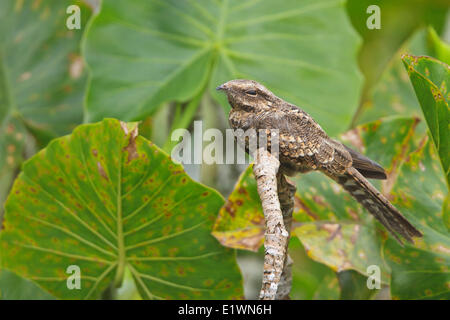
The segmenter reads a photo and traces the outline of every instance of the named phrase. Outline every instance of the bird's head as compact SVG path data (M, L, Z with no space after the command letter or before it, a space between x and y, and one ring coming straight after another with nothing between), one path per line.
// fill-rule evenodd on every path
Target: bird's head
M248 112L258 112L268 110L280 99L274 95L271 91L256 81L243 79L238 79L234 80L231 80L217 87L216 89L225 93L232 108L238 110L244 110Z

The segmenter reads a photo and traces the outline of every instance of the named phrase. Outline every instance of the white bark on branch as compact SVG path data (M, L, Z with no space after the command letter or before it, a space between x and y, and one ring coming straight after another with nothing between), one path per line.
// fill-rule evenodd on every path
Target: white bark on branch
M278 159L262 148L257 150L253 169L257 184L258 193L261 200L266 223L265 240L264 244L265 248L264 269L262 288L260 294L260 300L288 299L292 281L291 269L292 261L288 256L287 252L293 208L293 196L295 192L295 187L286 180L283 175L277 175L280 163ZM281 193L279 198L278 188L280 188Z

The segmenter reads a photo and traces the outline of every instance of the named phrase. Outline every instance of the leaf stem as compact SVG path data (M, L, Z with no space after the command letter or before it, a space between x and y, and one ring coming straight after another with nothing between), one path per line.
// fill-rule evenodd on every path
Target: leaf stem
M172 124L170 129L169 136L166 141L163 148L166 152L170 153L172 149L178 142L171 140L171 133L176 129L180 128L185 129L189 126L192 121L199 106L200 100L204 92L204 88L189 102L183 111L181 111L181 104L177 103L176 108L174 120Z
M117 228L118 250L118 262L117 271L114 282L115 287L117 288L121 287L123 281L126 261L125 257L124 238L123 234L122 211L121 181L122 179L122 150L120 150L120 157L118 178L117 193ZM131 134L127 137L132 140L133 138Z

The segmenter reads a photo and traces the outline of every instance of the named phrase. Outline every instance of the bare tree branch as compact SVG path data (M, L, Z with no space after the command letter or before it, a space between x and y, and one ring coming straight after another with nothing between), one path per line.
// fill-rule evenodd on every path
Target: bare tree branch
M277 175L279 167L279 163L278 159L262 148L257 150L253 169L257 184L258 192L261 200L266 223L265 240L264 244L265 248L264 269L262 288L260 294L260 299L266 300L283 299L288 299L292 281L291 269L292 261L287 254L288 243L292 218L293 204L293 198L295 191L295 186L289 183L283 175L279 174L277 180Z

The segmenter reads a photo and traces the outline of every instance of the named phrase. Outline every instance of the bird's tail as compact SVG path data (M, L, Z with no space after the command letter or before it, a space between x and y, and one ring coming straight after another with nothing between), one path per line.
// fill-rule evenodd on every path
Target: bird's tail
M359 172L354 167L350 167L345 174L332 178L340 184L347 191L386 227L401 245L403 243L398 236L398 234L408 241L414 243L412 239L413 236L421 237L422 233L415 228L377 189Z

